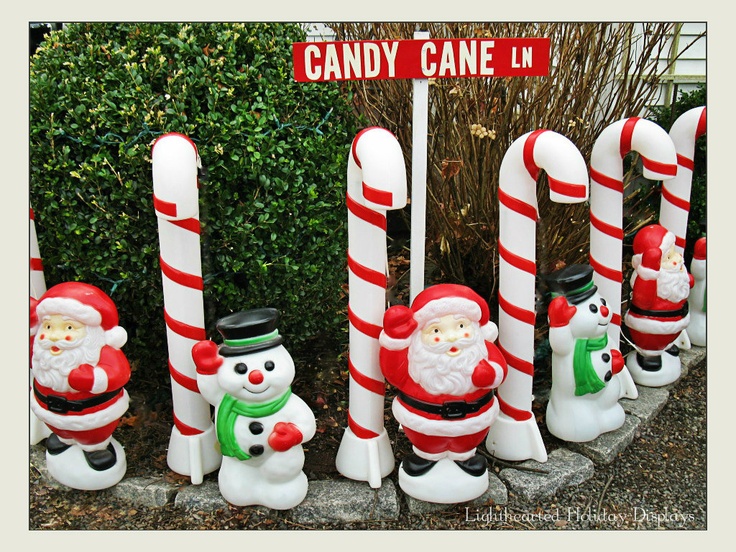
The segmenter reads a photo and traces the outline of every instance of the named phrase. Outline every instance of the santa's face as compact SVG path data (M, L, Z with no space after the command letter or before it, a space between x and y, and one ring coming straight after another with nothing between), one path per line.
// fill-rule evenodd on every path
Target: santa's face
M662 269L672 272L672 271L679 272L685 270L683 257L680 253L676 251L673 244L662 256L661 265Z
M218 383L225 392L238 399L250 403L259 403L272 400L282 395L290 386L295 375L295 366L292 358L283 345L264 350L232 357L224 357L224 361L217 374Z
M82 323L74 319L55 314L44 318L43 322L39 331L38 339L49 343L48 349L53 356L61 355L65 350L72 349L78 346L81 341L86 335L86 326Z
M467 318L463 316L446 315L427 325L421 332L421 340L430 350L453 357L455 357L463 353L468 344L472 342L476 332L475 325Z

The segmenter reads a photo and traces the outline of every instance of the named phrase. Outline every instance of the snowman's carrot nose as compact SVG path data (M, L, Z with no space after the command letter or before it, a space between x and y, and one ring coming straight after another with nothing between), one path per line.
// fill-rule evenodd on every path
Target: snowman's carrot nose
M257 370L254 370L249 373L248 378L249 382L255 385L257 385L263 382L264 378L263 373Z

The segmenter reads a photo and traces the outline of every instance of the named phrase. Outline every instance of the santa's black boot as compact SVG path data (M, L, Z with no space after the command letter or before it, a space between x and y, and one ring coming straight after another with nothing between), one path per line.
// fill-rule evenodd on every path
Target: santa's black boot
M660 355L652 356L645 356L637 352L636 357L637 362L641 369L648 372L654 372L659 371L662 367L662 360Z
M46 449L48 453L52 455L56 455L60 454L70 448L71 445L68 445L62 442L56 434L51 433L46 440Z
M402 465L402 469L410 476L414 477L422 475L426 473L433 468L436 462L422 458L415 454L411 454L404 459Z
M103 471L115 466L117 459L117 455L111 442L106 449L93 451L84 451L85 458L90 467L97 471Z
M487 462L485 457L479 454L476 454L469 459L462 461L456 460L455 462L462 470L471 475L477 477L484 476L487 472Z

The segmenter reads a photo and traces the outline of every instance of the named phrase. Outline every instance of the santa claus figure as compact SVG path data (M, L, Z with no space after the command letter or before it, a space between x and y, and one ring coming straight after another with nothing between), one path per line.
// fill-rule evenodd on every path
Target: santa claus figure
M416 297L410 308L395 305L385 312L383 330L380 336L380 365L385 378L398 391L392 407L393 413L413 447L413 453L404 459L399 469L399 484L407 494L421 500L440 503L455 503L467 501L482 495L488 486L486 459L476 452L498 415L499 407L493 390L501 384L507 373L506 361L493 343L498 333L496 325L489 320L488 304L471 289L461 285L441 284L426 289Z
M634 254L632 258L633 271L631 278L632 293L629 308L624 317L624 335L636 349L627 356L626 364L635 382L643 386L657 387L669 384L677 380L681 372L678 347L675 343L689 324L688 297L694 282L693 277L687 272L682 255L675 250L675 235L660 225L654 223L639 230L633 242Z
M99 288L85 283L67 282L52 287L34 304L31 300L32 366L33 383L30 398L31 410L52 432L46 440L46 457L49 473L61 483L76 489L93 490L108 488L121 480L127 468L123 448L112 436L121 416L128 410L129 398L124 386L130 379L130 365L121 350L127 339L127 332L118 325L118 312L112 300Z

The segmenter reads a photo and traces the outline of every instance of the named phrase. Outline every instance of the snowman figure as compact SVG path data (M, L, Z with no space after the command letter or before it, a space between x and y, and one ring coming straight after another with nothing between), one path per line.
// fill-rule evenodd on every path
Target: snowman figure
M706 347L706 237L701 237L695 243L693 256L690 267L690 273L694 279L694 284L688 297L688 302L690 310L690 320L687 329L687 334L692 345Z
M302 399L292 393L291 386L295 373L295 366L292 358L282 344L283 340L277 329L278 311L269 307L234 313L219 320L216 326L224 341L219 347L214 341L199 341L191 350L196 367L198 386L203 397L215 407L215 423L216 433L223 457L218 479L220 492L227 501L236 506L259 505L280 510L292 509L303 500L308 490L308 479L302 470L305 458L302 443L309 441L315 434L316 426L314 414Z
M570 265L549 275L547 281L553 297L548 307L549 329L549 340L552 351L552 386L546 412L546 423L550 433L567 442L585 442L593 440L603 433L618 429L625 422L625 413L618 401L620 394L620 382L618 377L614 377L624 369L624 361L620 351L611 348L608 342L607 329L613 315L592 281L593 269L588 265Z

